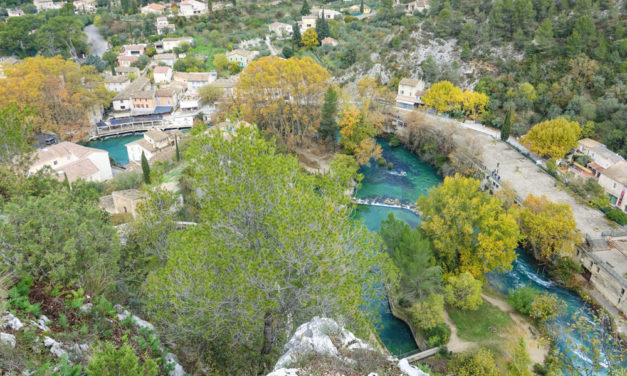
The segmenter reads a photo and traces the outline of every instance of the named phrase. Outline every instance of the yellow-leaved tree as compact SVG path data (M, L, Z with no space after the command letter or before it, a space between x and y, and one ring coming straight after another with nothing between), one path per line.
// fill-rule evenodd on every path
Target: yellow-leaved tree
M433 108L439 113L443 112L459 110L461 107L463 100L463 93L461 89L448 81L441 81L434 84L424 93L422 99L426 106Z
M495 271L502 272L511 270L513 261L517 258L515 251L520 235L514 216L505 210L500 199L480 190L480 184L478 180L457 175L453 177L446 177L443 183L430 189L427 196L421 196L418 201L418 206L422 213L422 228L432 241L437 260L448 274L453 275L469 272L476 278L483 279L485 273Z
M572 210L568 204L555 203L548 200L546 196L537 197L530 194L525 200L517 216L520 229L524 238L523 243L533 254L536 259L543 262L549 261L555 255L572 253L577 245L583 241L582 236L573 217Z
M311 29L306 30L303 35L301 40L303 44L305 47L310 49L318 45L319 44L317 32L313 28L309 28Z
M572 149L577 147L577 143L579 139L581 131L579 124L575 121L569 121L562 117L541 122L533 126L528 133L521 138L521 141L528 146L530 150L544 157L550 157L558 159L562 158Z
M229 111L239 113L246 121L257 124L261 130L275 134L290 145L301 144L308 139L317 134L320 122L322 102L327 89L331 82L331 75L310 57L283 59L276 57L263 57L250 63L241 74L233 95L232 102L228 103Z
M339 142L347 153L353 155L358 163L362 165L368 164L371 158L377 159L381 157L382 149L376 142L374 138L378 133L380 125L369 121L366 115L366 111L361 111L353 106L349 106L343 113L339 124L341 137Z
M464 115L472 119L475 119L483 113L485 112L485 109L489 102L489 98L486 94L467 90L463 92L462 99L462 107Z
M11 66L7 66L4 71L6 78L0 80L0 107L11 105L21 108L33 108L37 111L33 118L33 124L36 131L46 130L60 133L63 138L71 139L81 137L89 132L88 112L101 106L108 106L113 96L104 86L102 78L93 66L87 65L81 67L77 63L64 59L59 56L48 58L39 56L31 58L27 58L21 63Z

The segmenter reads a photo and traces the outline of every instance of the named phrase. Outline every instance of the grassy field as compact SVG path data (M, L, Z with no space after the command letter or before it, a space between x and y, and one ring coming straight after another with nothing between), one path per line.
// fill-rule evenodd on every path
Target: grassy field
M207 62L206 66L208 70L213 70L216 68L213 64L213 60L215 56L220 53L225 53L226 49L222 47L217 47L212 44L211 41L205 40L203 37L198 36L194 37L195 42L195 46L193 50L195 54L205 54L209 56Z
M476 311L465 311L450 307L447 309L450 317L458 330L458 336L462 339L469 341L480 343L485 343L495 340L513 322L509 315L503 312L498 308L485 301Z

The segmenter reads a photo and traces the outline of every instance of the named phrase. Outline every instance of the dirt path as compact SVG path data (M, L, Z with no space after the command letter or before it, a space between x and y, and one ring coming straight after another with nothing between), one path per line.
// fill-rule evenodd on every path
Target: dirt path
M549 351L548 347L538 341L537 335L531 331L531 325L519 314L515 312L513 308L503 299L482 294L483 299L497 307L504 312L509 314L516 324L514 332L508 334L511 336L524 337L529 355L532 362L542 364Z
M450 339L446 346L451 351L457 353L466 351L474 347L476 347L476 343L463 340L458 337L457 332L457 328L449 317L447 312L445 312L445 320L446 324L450 327L451 331Z

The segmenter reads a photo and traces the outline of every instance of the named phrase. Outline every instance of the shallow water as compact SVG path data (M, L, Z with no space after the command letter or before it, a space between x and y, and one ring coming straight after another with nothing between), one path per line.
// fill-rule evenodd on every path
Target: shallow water
M109 152L109 156L118 164L122 166L128 165L129 161L126 147L125 146L126 144L142 138L142 135L123 135L125 136L112 137L102 140L91 141L86 144L86 146L99 149L105 150Z

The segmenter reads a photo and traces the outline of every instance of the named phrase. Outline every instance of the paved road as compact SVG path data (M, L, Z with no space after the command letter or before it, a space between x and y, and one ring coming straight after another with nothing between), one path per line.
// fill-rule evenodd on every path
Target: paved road
M87 41L92 49L92 53L100 57L102 57L104 53L108 50L108 45L104 38L100 34L96 26L92 24L88 26L83 30L87 36Z
M484 151L482 156L483 162L489 171L497 169L502 181L508 181L516 191L520 197L524 198L531 194L536 196L545 195L550 201L569 204L572 208L574 217L577 222L579 230L585 234L589 234L594 237L600 237L602 231L610 231L612 227L601 211L592 208L581 202L558 186L556 180L533 162L499 139L500 135L491 134L489 129L476 125L472 127L467 124L454 121L456 125L463 130L460 136L473 137L479 141ZM523 145L518 144L519 149ZM510 142L515 141L510 138ZM478 127L483 129L474 129Z
M265 42L269 49L271 54L271 56L276 56L278 55L278 51L276 49L272 44L269 35L266 35Z

